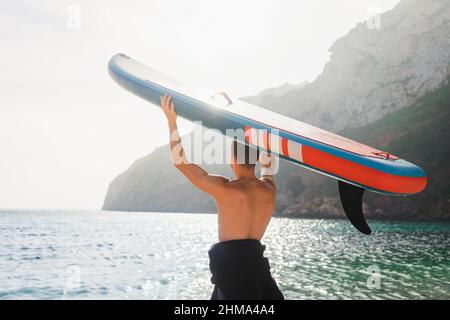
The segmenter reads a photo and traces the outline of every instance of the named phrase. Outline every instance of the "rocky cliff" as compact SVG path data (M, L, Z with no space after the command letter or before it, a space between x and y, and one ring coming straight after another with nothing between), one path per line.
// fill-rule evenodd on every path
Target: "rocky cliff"
M370 124L360 128L342 130L340 134L401 156L419 165L427 172L429 179L429 184L426 190L420 194L408 197L397 197L387 196L366 192L365 197L365 213L368 218L379 219L418 220L450 221L450 165L447 160L450 155L450 144L446 142L450 134L450 77L441 88L427 94L411 106L390 114ZM279 183L282 187L280 200L278 210L281 215L296 217L339 217L343 216L336 183L331 179L314 174L286 163L278 178ZM293 194L294 186L304 186Z
M322 73L314 82L303 87L299 90L294 90L282 96L267 96L258 104L263 107L285 114L328 130L337 131L349 127L360 127L379 119L390 113L411 105L426 93L438 88L450 73L450 1L442 0L423 1L419 0L403 0L391 11L380 15L380 29L373 28L369 29L366 23L360 23L344 37L336 41L330 48L331 56ZM254 103L258 98L251 97L246 99Z
M381 29L369 29L365 23L359 24L345 36L334 43L330 50L332 54L322 73L314 82L297 86L286 85L261 92L258 96L243 98L245 100L385 150L423 166L430 176L430 185L423 194L407 198L386 197L369 193L365 196L368 218L422 219L441 220L450 218L450 185L448 181L450 167L446 160L450 154L450 144L444 142L450 136L449 93L448 79L450 74L450 6L449 0L403 0L391 11L380 16ZM168 157L168 147L164 146L136 162L112 182L105 199L104 209L141 211L214 212L214 203L205 195L191 187L170 164ZM335 181L304 169L283 162L277 180L279 184L277 214L295 217L336 217L342 215ZM228 166L210 166L209 170L221 174L230 175Z

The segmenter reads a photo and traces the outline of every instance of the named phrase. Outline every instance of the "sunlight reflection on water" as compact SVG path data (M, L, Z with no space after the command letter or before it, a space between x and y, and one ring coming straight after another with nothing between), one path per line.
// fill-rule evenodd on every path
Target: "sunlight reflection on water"
M43 211L1 211L0 216L0 299L74 299L209 299L212 289L207 251L216 240L216 215L151 213ZM349 299L450 298L450 225L425 223L392 223L370 222L375 232L372 236L359 235L346 221L332 220L273 219L263 242L267 246L266 255L270 259L273 275L287 299Z

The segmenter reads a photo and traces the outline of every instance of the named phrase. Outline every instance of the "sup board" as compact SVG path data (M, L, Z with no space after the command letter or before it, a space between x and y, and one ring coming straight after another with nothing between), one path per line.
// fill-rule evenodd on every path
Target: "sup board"
M242 129L245 133L242 143L267 151L283 159L334 178L339 181L339 190L344 210L351 222L363 233L370 234L370 229L364 219L362 211L362 195L365 190L391 195L411 195L423 191L427 184L427 174L418 166L393 155L294 119L237 99L233 101L225 92L205 93L189 86L184 83L145 65L123 54L117 54L109 60L108 69L111 76L120 86L155 105L159 105L161 96L166 94L171 95L177 114L190 121L201 121L203 126L219 130L225 135L227 129Z

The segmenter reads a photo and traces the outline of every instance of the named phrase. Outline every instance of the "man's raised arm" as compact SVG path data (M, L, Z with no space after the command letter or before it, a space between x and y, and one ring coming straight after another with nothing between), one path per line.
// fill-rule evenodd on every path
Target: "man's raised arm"
M184 174L189 181L201 190L213 196L220 194L224 189L228 180L224 177L210 174L198 165L190 163L186 157L178 131L176 120L177 116L175 111L175 107L170 96L164 95L161 99L161 108L166 116L168 122L170 141L171 160L175 167Z

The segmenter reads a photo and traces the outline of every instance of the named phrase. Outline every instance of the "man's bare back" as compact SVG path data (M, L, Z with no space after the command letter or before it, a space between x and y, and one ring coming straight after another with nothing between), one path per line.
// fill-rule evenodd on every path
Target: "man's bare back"
M275 186L270 182L258 179L256 178L241 178L226 183L225 192L216 196L215 199L218 211L218 227L219 241L224 241L238 239L254 239L261 240L270 221L275 207Z

